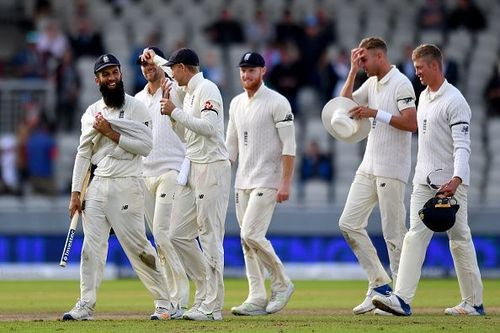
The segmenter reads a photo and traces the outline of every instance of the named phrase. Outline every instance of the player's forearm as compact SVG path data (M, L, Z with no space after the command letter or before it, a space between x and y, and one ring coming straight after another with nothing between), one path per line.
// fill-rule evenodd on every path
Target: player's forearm
M352 99L352 95L356 76L357 73L351 69L345 82L344 85L341 90L340 95L340 96L345 97Z
M217 113L214 111L206 111L202 112L202 118L197 118L189 115L181 109L177 108L173 110L171 115L172 119L182 124L186 128L194 132L203 136L210 137L216 134L216 124L218 121Z
M281 179L282 184L289 185L291 184L294 170L294 166L295 156L287 155L282 155L282 181Z

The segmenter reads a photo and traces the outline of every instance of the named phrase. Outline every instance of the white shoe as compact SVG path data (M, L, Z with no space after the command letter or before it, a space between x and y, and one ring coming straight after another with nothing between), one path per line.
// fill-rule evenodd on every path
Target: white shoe
M267 314L266 309L265 307L256 305L256 304L245 302L240 305L235 307L232 307L231 310L232 314L237 315L256 316L261 315L265 315Z
M171 319L170 316L170 310L166 308L157 306L155 309L155 311L150 317L151 320L167 320Z
M375 307L372 303L372 298L376 295L381 295L385 296L389 295L392 290L388 284L384 285L376 288L370 289L366 295L366 297L362 303L353 308L352 312L356 315L363 314L371 311L375 309Z
M217 311L213 313L207 314L204 313L198 309L186 312L183 316L184 319L198 321L213 321L222 320L222 315L220 311Z
M387 312L391 313L397 316L410 316L412 313L410 305L406 303L398 296L394 294L389 295L391 296L387 296L375 295L372 300L372 301L376 308L380 309Z
M63 321L74 320L93 320L93 313L94 309L86 302L81 301L79 300L76 304L73 309L72 309L68 312L64 314L62 319Z
M295 289L295 288L292 282L290 282L286 290L285 291L277 292L272 292L272 294L268 304L266 307L266 312L269 314L277 312L281 310L285 307L289 300Z
M374 315L383 316L393 316L393 314L389 312L384 311L380 309L376 308L373 312Z
M444 312L447 315L463 315L476 316L485 315L485 313L483 305L475 306L471 305L465 301L463 301L463 302L456 306L451 308L446 308Z
M175 307L170 310L170 319L182 319L184 312L185 314L186 309L181 307Z

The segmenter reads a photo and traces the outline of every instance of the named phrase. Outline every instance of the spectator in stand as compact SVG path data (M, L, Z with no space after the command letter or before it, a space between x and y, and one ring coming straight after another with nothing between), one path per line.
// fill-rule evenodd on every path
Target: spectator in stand
M340 79L339 75L335 68L335 64L330 61L328 49L325 49L321 55L318 63L316 69L317 77L317 81L316 85L318 88L319 95L322 105L326 104L329 100L336 96L334 93ZM342 78L344 82L345 81L347 74ZM347 72L349 70L347 67Z
M27 168L33 193L53 196L57 194L57 189L55 179L55 161L57 157L57 148L55 139L53 135L53 128L48 122L43 113L37 120L35 127L30 134L26 143Z
M54 19L50 19L45 22L43 29L40 35L37 46L38 51L43 55L46 62L49 62L52 57L57 60L62 58L64 53L68 47L69 44L66 36L61 30L58 22Z
M487 103L487 112L488 116L493 117L500 117L500 58L496 65L485 89L485 99Z
M73 59L73 55L71 49L68 48L65 52L55 72L57 99L56 115L58 120L57 123L57 129L62 131L71 132L74 128L75 112L77 111L78 103L78 99L80 91L80 78Z
M281 21L278 22L275 27L276 35L276 41L280 43L286 43L291 42L299 46L304 36L304 31L302 27L298 24L295 21L290 10L287 9L283 11L283 15Z
M452 30L463 28L467 29L469 32L475 33L482 30L486 28L487 24L486 19L480 8L475 4L473 0L458 0L455 8L451 10L448 20L448 28Z
M224 70L220 63L220 59L217 57L217 53L212 49L207 49L203 56L203 65L201 66L201 70L203 73L205 78L213 82L218 86L221 91L222 95L224 96L225 89L227 88Z
M244 34L243 29L239 21L233 18L231 12L227 9L223 9L219 18L214 22L205 28L205 31L208 35L209 40L216 44L223 46L228 46L234 44L240 44L245 42L245 38Z
M300 119L299 115L300 111L298 107L297 98L300 87L301 89L302 75L303 71L298 59L298 51L294 45L288 44L280 47L280 62L275 65L268 74L268 80L270 87L286 97L290 104L292 109L292 112L297 119Z
M349 55L346 49L341 49L338 53L336 58L333 64L333 68L335 73L337 77L337 82L334 88L333 92L333 96L339 96L342 88L347 78L349 72L350 66L350 62ZM361 77L365 78L366 76L363 71Z
M264 47L273 41L275 33L274 28L262 10L259 9L255 11L254 19L247 23L245 30L246 39L251 49L260 50L264 49Z
M82 56L89 56L95 58L104 53L104 49L101 34L93 30L90 18L86 16L75 17L77 30L74 33L70 38L70 42L75 58L78 58Z
M305 84L316 88L315 83L315 69L321 55L327 48L329 42L326 35L322 33L317 17L313 15L306 16L305 25L305 33L304 38L301 44L302 56L301 62L304 69L305 77Z
M417 17L417 25L420 31L423 32L434 31L444 33L446 28L446 8L443 0L426 0L425 4L420 7Z
M333 194L333 186L331 186L334 178L334 168L331 155L322 151L317 141L313 140L309 144L306 149L301 160L300 167L300 176L298 196L299 194L299 200L304 200L304 190L306 182L314 179L318 179L325 182L329 185L329 200L332 201L334 197Z
M27 79L32 78L42 78L46 76L46 71L45 64L43 60L42 56L38 51L36 46L39 38L39 33L35 31L31 31L26 34L25 45L18 53L16 53L12 61L12 63L14 70L14 76Z
M320 28L320 33L326 41L329 44L335 42L336 38L336 30L335 23L325 10L324 8L319 8L316 13L316 17L318 22L319 30Z
M0 136L0 194L16 194L18 191L18 177L16 168L16 164L17 144L15 135L11 133L5 133Z

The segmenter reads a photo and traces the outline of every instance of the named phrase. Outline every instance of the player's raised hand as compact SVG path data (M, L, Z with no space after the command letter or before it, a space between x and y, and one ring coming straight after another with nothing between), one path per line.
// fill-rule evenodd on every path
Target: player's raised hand
M362 59L365 55L366 49L362 48L356 48L351 50L351 71L355 71L357 72L361 67L362 63Z
M154 61L153 61L155 54L154 50L148 49L144 49L143 52L140 57L141 57L141 61L144 62L151 64L154 64Z

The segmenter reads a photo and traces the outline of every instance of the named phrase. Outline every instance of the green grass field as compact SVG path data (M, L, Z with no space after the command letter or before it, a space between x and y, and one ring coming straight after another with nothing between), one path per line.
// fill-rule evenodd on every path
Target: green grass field
M192 322L183 320L160 322L147 320L154 309L151 298L138 280L104 281L98 294L98 303L96 307L95 321L81 322L63 322L58 319L73 306L79 294L79 281L0 281L0 332L152 332L250 332L254 333L269 332L434 332L500 332L500 280L484 280L486 317L451 317L443 315L443 308L459 303L460 298L457 280L421 280L413 306L413 317L381 317L368 314L357 316L352 315L351 309L363 299L366 286L365 281L295 281L296 291L287 307L282 312L272 315L256 317L234 317L229 312L230 307L241 303L247 295L247 285L245 280L226 280L225 316L223 322Z

